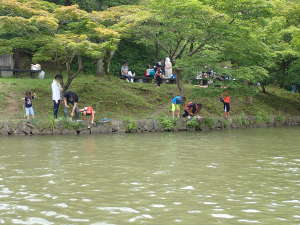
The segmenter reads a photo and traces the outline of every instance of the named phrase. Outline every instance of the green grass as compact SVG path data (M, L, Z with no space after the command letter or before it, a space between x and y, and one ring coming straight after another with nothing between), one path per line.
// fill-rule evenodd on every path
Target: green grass
M70 89L76 92L79 96L79 103L80 107L91 105L96 109L96 119L103 118L110 118L131 120L145 118L158 118L165 117L170 115L170 101L172 97L178 94L176 85L165 84L158 88L153 84L133 83L129 83L114 77L105 77L99 78L89 75L82 75L75 79ZM266 115L273 115L284 118L290 116L299 115L300 111L300 98L299 94L295 94L275 87L267 87L268 94L264 94L254 87L248 87L237 85L232 85L229 88L232 99L232 117L237 116L241 123L244 119L239 115L249 115L258 117L258 120L266 120ZM52 116L52 111L51 88L52 79L41 80L26 78L0 78L0 102L1 106L0 113L0 120L15 119L22 119L24 116L22 99L26 90L32 90L36 92L38 98L34 100L34 107L37 119L45 119ZM185 93L187 100L197 102L203 104L203 109L200 114L205 117L221 117L223 114L223 105L219 100L220 95L225 89L215 87L209 88L201 88L191 85L185 84ZM62 108L61 107L60 112L62 116ZM207 121L208 124L214 121Z

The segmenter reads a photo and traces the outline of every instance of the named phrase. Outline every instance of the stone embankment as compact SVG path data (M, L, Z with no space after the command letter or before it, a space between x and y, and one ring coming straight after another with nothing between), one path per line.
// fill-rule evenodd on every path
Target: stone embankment
M133 133L162 132L169 131L167 132L188 131L200 131L219 130L243 128L279 127L280 126L300 126L300 117L294 117L279 119L272 117L269 118L264 121L258 119L254 117L246 117L244 118L234 118L230 120L226 120L222 118L205 118L189 120L180 119L175 121L168 119L161 120L149 119L133 121L126 121L114 120L104 123L100 123L90 128L84 122L78 126L65 126L59 123L48 126L42 126L36 123L26 121L12 122L0 122L0 136L21 136L44 135L80 135L122 133Z

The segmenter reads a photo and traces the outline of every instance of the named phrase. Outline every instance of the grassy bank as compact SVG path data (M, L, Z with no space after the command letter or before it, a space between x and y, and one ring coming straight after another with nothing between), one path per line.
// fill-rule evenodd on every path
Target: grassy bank
M128 83L113 77L98 78L86 75L80 77L74 81L70 89L78 93L80 100L80 106L91 105L96 109L97 114L96 118L132 119L151 118L160 118L169 115L170 103L171 96L178 95L176 85L163 85L158 89L154 84ZM242 86L230 85L230 93L232 97L232 116L249 115L263 118L267 115L295 116L300 114L300 99L299 94L294 94L282 89L275 87L268 87L267 94L261 93L258 88ZM1 78L0 81L0 119L2 120L23 119L24 115L22 98L26 90L33 90L37 93L38 97L34 102L34 106L37 118L44 119L52 116L52 110L51 91L50 87L52 79L41 80L26 78ZM203 109L201 114L206 117L218 117L222 116L222 105L219 101L219 96L224 89L220 88L201 88L187 84L185 87L185 94L188 100L203 103Z

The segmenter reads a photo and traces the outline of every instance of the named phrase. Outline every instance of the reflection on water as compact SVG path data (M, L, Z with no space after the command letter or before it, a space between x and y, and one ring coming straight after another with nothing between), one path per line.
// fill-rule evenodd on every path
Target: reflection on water
M44 137L8 138L0 137L0 224L92 224L96 225L151 224L182 224L186 225L213 224L300 224L300 167L299 128L282 128L278 129L259 129L204 133L192 133L137 135Z

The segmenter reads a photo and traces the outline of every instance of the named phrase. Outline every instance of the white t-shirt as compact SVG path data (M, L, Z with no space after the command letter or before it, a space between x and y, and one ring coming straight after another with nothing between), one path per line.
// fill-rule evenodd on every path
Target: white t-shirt
M60 83L55 80L54 79L51 86L52 90L52 100L58 102L56 101L61 100L61 92L62 88L60 84Z

